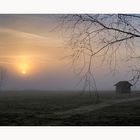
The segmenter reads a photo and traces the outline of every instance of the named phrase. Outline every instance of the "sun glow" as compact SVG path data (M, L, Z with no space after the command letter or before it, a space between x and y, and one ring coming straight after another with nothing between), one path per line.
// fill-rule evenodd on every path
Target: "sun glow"
M40 66L42 66L40 61L40 57L35 55L19 55L14 57L16 58L14 61L14 66L17 73L24 76L25 75L30 75L30 76L35 74L39 69L40 71ZM43 65L44 67L44 62Z
M25 63L21 63L20 65L19 63L19 67L21 74L25 75L26 73L27 75L27 73L29 69L29 64Z
M28 74L31 68L31 58L27 57L29 56L22 55L20 56L16 56L16 62L15 62L18 72L20 72L20 74L24 75Z

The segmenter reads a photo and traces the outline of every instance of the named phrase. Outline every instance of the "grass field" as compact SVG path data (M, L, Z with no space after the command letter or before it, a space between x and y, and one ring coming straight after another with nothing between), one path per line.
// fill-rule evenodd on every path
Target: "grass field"
M64 91L54 91L56 92L48 91L4 91L0 93L0 126L102 126L107 125L105 126L120 125L140 125L140 93L126 94L121 95L111 92L100 92L100 102L96 105L94 96L91 96L87 93L81 94L80 92ZM132 99L136 99L135 101L131 100Z

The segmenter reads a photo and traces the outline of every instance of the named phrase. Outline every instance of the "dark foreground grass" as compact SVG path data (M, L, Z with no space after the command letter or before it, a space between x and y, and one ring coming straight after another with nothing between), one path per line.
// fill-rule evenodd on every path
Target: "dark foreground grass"
M126 103L126 102L124 103L113 105L109 107L106 107L102 109L95 111L84 114L77 115L73 115L70 117L63 120L60 124L60 125L77 126L140 126L140 100L136 101Z
M54 92L38 91L9 91L5 92L1 92L0 95L0 126L38 126L42 125L44 126L56 122L57 119L55 115L53 115L54 112L65 111L74 108L83 106L94 103L94 98L92 98L88 95L85 94L81 96L81 92L70 92L58 91Z
M118 105L115 105L98 110L84 114L76 115L78 114L73 114L67 117L60 115L53 115L57 112L61 112L80 107L88 105L95 104L94 97L90 97L89 94L84 94L82 95L78 92L59 92L33 91L10 91L8 92L4 92L0 93L0 126L56 126L98 126L127 125L140 125L140 101L130 102L126 103L122 103ZM126 95L118 95L111 93L101 93L101 102L105 102L122 98L129 98L139 96L140 98L140 94Z

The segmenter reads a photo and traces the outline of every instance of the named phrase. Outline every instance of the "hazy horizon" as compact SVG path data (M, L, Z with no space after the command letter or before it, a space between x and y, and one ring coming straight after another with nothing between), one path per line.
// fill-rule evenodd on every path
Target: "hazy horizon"
M0 18L0 66L6 67L7 71L7 76L2 88L4 90L65 90L82 90L83 86L82 83L78 86L79 78L74 73L71 66L69 64L69 60L63 57L70 55L70 51L67 46L66 39L64 33L62 36L61 31L53 30L59 23L59 19L60 15L39 15L35 14L31 15L2 15L1 13ZM120 81L130 80L130 74L129 70L125 61L120 60L118 68L115 74L110 72L109 68L106 64L101 66L98 62L100 59L96 58L93 73L95 77L97 85L97 89L102 90L114 90L114 84ZM137 85L134 89L138 90L140 89Z

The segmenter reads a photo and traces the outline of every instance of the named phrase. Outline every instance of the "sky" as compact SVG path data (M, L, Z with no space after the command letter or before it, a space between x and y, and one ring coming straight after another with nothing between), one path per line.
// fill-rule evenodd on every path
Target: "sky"
M72 68L69 63L69 60L65 59L65 56L67 56L71 53L65 40L64 35L61 34L61 32L54 28L57 27L59 23L59 15L35 15L37 14L31 15L11 15L13 14L5 15L0 14L0 66L5 67L7 72L6 78L3 84L2 89L9 90L78 90L83 88L81 83L78 87L77 84L80 78L75 75ZM129 80L129 71L126 67L125 63L122 63L117 73L110 73L108 66L102 65L99 69L96 61L94 72L97 84L97 88L100 90L114 90L114 84L119 81L124 80Z

